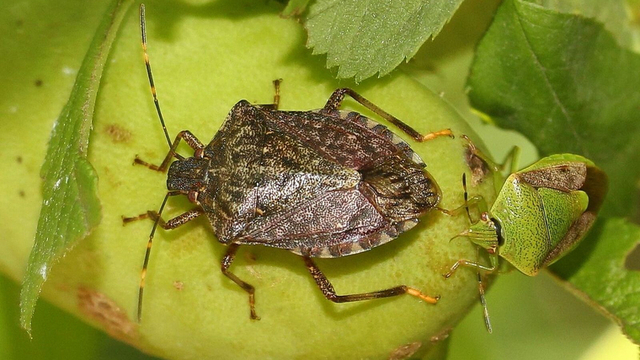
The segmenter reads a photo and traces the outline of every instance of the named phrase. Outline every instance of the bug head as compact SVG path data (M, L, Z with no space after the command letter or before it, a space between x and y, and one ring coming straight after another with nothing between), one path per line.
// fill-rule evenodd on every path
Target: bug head
M500 223L495 219L491 218L487 212L483 212L481 215L480 220L470 226L470 228L462 232L453 238L462 237L467 237L472 242L485 249L490 253L496 253L498 245L502 245L502 237Z
M207 159L199 157L190 157L186 158L180 158L171 164L168 171L167 182L167 186L168 190L182 193L188 196L190 201L196 203L199 193L205 190L208 178L208 168L209 162Z

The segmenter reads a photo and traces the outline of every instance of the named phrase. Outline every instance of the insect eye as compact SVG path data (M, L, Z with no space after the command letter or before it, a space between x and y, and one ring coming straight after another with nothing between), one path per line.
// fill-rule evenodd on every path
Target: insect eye
M504 244L504 239L502 235L502 230L500 222L494 218L489 219L492 221L495 227L498 241L498 245L501 246Z
M188 194L188 198L190 202L195 203L197 202L198 192L196 191L189 191Z

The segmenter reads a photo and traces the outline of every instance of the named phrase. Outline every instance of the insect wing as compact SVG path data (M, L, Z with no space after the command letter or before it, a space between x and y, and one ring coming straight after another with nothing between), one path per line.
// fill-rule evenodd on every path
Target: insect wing
M247 234L238 239L244 243L265 245L288 249L307 256L332 257L342 256L367 250L382 243L379 237L371 236L390 226L390 222L383 217L364 196L357 188L352 190L331 191L303 202L286 211L256 218L246 229Z
M358 170L368 167L377 160L391 155L400 153L423 168L425 163L410 149L409 145L382 125L357 113L342 111L330 115L315 111L293 112L270 111L269 121L283 132L291 134L299 139L309 147L316 150L320 155L346 167Z
M587 175L587 169L586 164L581 162L560 161L541 166L537 163L533 165L536 167L530 167L516 173L521 180L537 188L546 188L559 190L565 192L581 189L585 182Z
M208 178L209 184L206 194L200 201L220 241L227 243L239 236L257 216L275 214L306 200L315 198L328 191L352 188L358 183L360 176L355 170L347 168L327 159L320 157L302 143L277 129L272 128L260 109L243 101L234 106L222 128L205 150L205 154L211 159Z
M545 260L545 266L554 262L572 249L582 240L593 224L601 207L608 189L608 176L590 160L581 156L572 154L556 154L544 158L517 173L522 180L534 186L541 188L555 189L565 192L574 192L580 190L585 193L587 198L580 201L588 201L588 205L579 216L571 216L567 214L568 218L574 221L563 237L554 247ZM568 198L564 198L566 208L575 210L583 208L583 205L577 205Z
M279 128L295 137L315 152L317 156L329 159L350 169L358 170L362 175L361 189L367 197L385 217L395 221L403 221L417 218L437 205L440 199L440 191L434 179L424 170L425 165L421 158L411 149L409 145L382 125L357 113L344 111L328 115L316 111L298 112L281 112L269 111L268 116L274 127Z

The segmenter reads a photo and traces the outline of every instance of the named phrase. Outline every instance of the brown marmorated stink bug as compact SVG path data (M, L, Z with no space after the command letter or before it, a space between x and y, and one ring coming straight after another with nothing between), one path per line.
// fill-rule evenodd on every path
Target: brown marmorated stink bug
M208 145L204 145L188 130L181 131L171 143L159 106L146 47L145 14L141 4L140 23L145 63L155 106L170 149L160 166L152 165L136 157L135 162L161 172L168 172L167 183L168 191L159 210L124 219L124 223L144 218L154 220L145 255L139 288L137 317L140 322L145 277L155 228L174 229L202 215L206 215L218 240L228 247L221 264L221 271L249 294L250 317L256 319L254 288L229 270L240 245L262 245L288 250L302 257L310 273L326 298L337 303L357 301L408 294L434 304L438 299L406 285L359 294L339 295L311 258L334 258L364 252L390 241L417 224L419 218L437 206L441 196L437 184L425 169L425 164L409 145L383 126L358 113L338 110L344 96L348 95L394 125L417 141L425 141L441 136L452 136L449 129L423 135L373 104L352 90L345 88L334 91L323 108L315 111L278 111L279 93L279 80L274 81L276 89L274 104L253 105L243 99L233 107L224 123ZM172 219L165 221L160 217L168 197L185 194L196 207ZM185 158L175 152L181 139L194 149L193 156Z

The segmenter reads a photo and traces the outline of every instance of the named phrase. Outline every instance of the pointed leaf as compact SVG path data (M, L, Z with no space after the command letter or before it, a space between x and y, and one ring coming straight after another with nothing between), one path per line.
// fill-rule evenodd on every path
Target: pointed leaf
M381 76L388 74L405 59L411 58L428 38L435 37L460 5L461 0L417 0L401 1L379 0L349 0L345 1L331 0L320 0L311 7L306 25L309 37L307 45L313 49L314 54L327 54L327 68L339 66L337 78L355 77L356 83L377 73Z
M93 168L86 158L96 97L103 69L116 32L123 17L132 1L128 0L115 0L98 28L80 69L69 99L54 125L44 163L41 169L43 201L34 244L27 267L20 298L21 314L21 325L28 331L41 288L53 265L79 240L85 237L100 221L100 203L97 197L97 177Z

